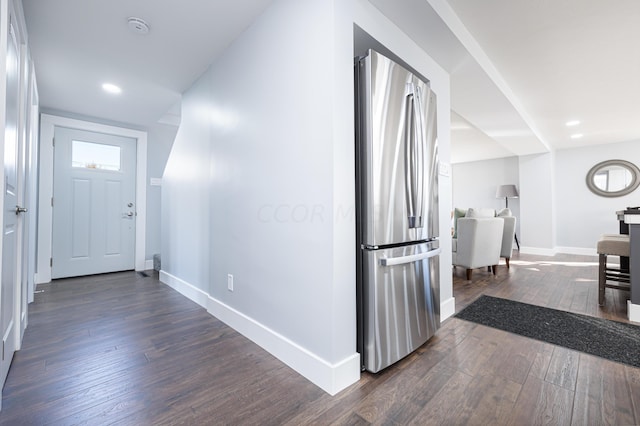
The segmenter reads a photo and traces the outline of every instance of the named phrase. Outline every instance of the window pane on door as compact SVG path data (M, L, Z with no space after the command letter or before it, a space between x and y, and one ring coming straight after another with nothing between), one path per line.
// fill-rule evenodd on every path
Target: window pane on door
M114 171L121 171L121 148L117 146L72 140L72 167L94 169Z

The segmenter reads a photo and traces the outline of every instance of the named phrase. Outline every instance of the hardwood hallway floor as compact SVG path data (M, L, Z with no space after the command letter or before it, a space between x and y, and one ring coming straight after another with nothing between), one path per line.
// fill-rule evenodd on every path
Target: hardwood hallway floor
M361 380L333 398L192 302L159 282L156 277L129 272L92 277L60 280L39 287L35 302L29 306L29 324L21 350L16 353L4 390L0 424L14 425L73 424L189 425L228 424L292 425L311 424L454 424L501 425L561 424L591 425L601 424L640 425L640 370L548 344L452 318L445 321L435 337L409 357L376 375L363 373ZM502 264L496 277L485 271L475 270L473 282L466 282L463 270L454 271L454 294L458 310L485 294L626 322L625 293L608 289L606 308L597 307L597 258L580 256L541 257L522 255L512 258L510 271Z

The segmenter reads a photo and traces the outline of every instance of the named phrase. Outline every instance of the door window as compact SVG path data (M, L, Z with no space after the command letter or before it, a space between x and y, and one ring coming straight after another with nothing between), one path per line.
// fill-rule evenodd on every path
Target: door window
M73 140L72 143L72 167L113 171L121 171L121 148L118 146Z

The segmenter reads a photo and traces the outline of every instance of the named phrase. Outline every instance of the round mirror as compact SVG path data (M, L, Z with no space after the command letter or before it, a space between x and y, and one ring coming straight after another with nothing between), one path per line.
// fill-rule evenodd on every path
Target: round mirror
M626 195L635 190L640 184L640 169L632 163L624 160L609 160L597 164L590 169L587 175L586 180L587 185L592 192L598 195L608 197L616 197Z

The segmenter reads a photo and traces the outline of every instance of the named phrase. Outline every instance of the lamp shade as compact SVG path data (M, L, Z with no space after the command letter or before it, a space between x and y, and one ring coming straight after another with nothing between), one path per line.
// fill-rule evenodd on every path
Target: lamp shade
M497 187L496 196L496 198L518 198L519 194L517 189L515 185L511 184L507 185L501 185Z

